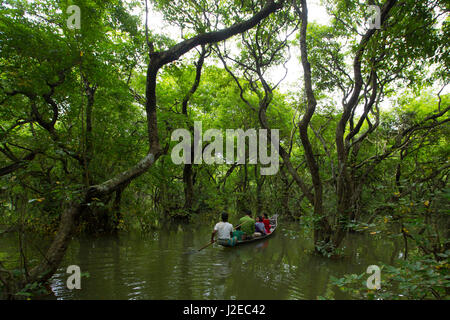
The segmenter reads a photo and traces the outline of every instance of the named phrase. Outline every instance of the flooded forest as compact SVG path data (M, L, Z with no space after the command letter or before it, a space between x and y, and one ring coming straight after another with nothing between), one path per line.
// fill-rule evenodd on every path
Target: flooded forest
M449 1L440 0L321 1L294 0L240 1L192 0L10 0L0 1L0 300L102 299L195 300L407 299L450 299L450 177Z

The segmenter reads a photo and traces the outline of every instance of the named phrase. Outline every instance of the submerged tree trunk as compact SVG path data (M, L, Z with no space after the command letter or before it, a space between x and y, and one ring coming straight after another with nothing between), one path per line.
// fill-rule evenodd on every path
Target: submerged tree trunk
M301 11L296 5L295 7L301 19L300 40L301 61L304 73L304 81L306 97L306 110L299 124L299 129L301 141L304 149L306 161L311 175L314 192L314 198L313 203L315 220L314 225L314 241L316 245L316 250L323 248L327 251L334 249L330 247L331 227L327 218L323 210L323 195L322 182L320 176L319 170L309 138L308 133L309 124L315 112L317 102L316 101L312 85L312 77L310 64L308 60L306 37L308 21L308 12L306 0L301 0Z
M75 203L70 203L67 209L65 209L61 217L59 227L56 235L45 256L45 257L40 264L31 270L29 275L27 278L27 283L37 282L42 283L47 281L54 273L58 267L65 253L73 232L76 226L81 210L82 205Z
M113 232L117 232L120 223L123 218L121 210L121 205L122 195L128 184L122 186L115 192L115 196L114 201L112 207L112 217L113 217L109 226L109 231Z

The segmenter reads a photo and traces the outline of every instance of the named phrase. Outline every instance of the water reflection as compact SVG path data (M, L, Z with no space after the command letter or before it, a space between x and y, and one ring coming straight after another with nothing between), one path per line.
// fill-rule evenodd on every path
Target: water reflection
M311 254L312 244L311 240L303 234L299 226L295 224L283 223L272 237L261 242L251 243L234 248L223 248L215 244L199 252L195 250L201 247L209 240L211 227L187 226L177 227L153 232L144 236L137 234L125 234L120 236L95 238L83 237L72 241L62 265L52 279L52 288L56 299L269 299L315 299L328 293L339 299L350 298L330 284L330 276L340 277L345 274L364 272L368 265L383 262L392 263L399 253L399 247L394 242L365 235L349 235L345 244L345 258L336 261ZM82 278L80 290L67 290L66 285L67 275L64 270L71 264L79 265L82 271L90 273L88 278ZM4 237L0 239L0 247L7 242L13 241ZM14 249L11 243L7 248Z

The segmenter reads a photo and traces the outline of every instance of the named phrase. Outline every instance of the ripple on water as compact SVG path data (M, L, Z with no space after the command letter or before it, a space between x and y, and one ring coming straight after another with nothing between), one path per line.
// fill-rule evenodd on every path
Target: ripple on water
M197 229L193 232L170 232L158 231L150 237L140 237L134 234L90 239L74 239L61 266L51 280L52 289L58 299L315 299L331 290L330 276L340 276L346 273L363 273L366 265L378 262L389 262L391 257L399 255L392 246L383 246L383 242L375 241L368 244L369 239L355 237L354 245L347 247L359 254L349 254L350 259L334 262L324 258L318 258L304 251L312 246L310 240L301 235L298 226L285 226L286 232L278 232L266 242L250 244L231 249L214 244L198 252L210 235L210 228L205 226ZM82 273L89 273L89 277L81 277L81 290L68 290L65 284L69 275L65 272L68 265L79 265ZM8 242L3 236L0 241L1 250L11 250L11 255L18 249L14 247L15 239ZM374 248L381 248L377 251L376 262L368 250L357 250L369 245ZM354 241L350 236L347 241Z

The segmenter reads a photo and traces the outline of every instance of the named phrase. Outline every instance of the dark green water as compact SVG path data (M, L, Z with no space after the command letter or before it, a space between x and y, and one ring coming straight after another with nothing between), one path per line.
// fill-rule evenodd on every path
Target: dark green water
M61 267L52 279L52 290L56 299L271 299L315 299L319 296L330 295L337 299L347 299L347 296L330 283L330 276L340 277L345 274L365 272L368 266L382 262L391 263L399 253L392 240L384 240L368 234L350 234L346 240L344 258L337 260L328 259L311 254L312 244L311 240L303 234L299 224L281 222L275 234L263 242L257 242L234 248L224 248L215 244L197 253L191 253L207 243L210 236L211 228L206 226L179 226L175 228L152 232L144 236L137 233L115 236L92 238L83 237L72 241ZM70 265L79 265L82 272L89 272L89 277L82 277L80 290L69 290L66 286L67 277L66 268ZM7 252L17 256L17 237L9 236L0 236L0 251ZM34 247L39 246L43 247L45 242L34 239L28 250L38 256Z

